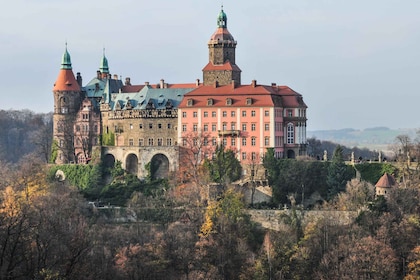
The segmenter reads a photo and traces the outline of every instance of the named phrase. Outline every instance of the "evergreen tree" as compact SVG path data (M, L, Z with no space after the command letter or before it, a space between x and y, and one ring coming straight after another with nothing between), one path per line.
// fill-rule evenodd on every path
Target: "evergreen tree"
M206 161L205 165L209 171L211 181L223 184L235 181L240 179L242 168L239 161L236 157L234 150L225 150L225 147L222 145L216 148L215 155L213 159Z
M332 160L328 169L327 181L328 189L328 198L329 200L333 198L340 192L344 191L347 181L353 176L349 172L347 167L344 161L343 154L343 149L339 144L334 151L333 155Z

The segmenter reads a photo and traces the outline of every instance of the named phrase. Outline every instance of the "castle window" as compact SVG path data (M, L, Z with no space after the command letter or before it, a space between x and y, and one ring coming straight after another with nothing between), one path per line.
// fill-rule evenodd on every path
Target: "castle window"
M236 128L236 124L237 123L233 122L231 124L231 130L235 130Z
M267 109L264 113L266 117L267 116L268 118L269 114L269 111Z
M163 144L163 139L162 138L158 138L158 143L157 141L158 145L158 146L162 146Z
M228 124L224 123L222 125L222 130L225 131L227 130L227 125Z
M133 139L129 139L129 146L134 146L134 140Z
M162 124L160 122L158 125L159 130L160 129L162 128Z
M251 145L254 146L256 145L256 137L252 137L251 140Z
M217 145L217 142L215 137L213 137L212 140L212 145L215 146Z
M246 124L242 124L242 131L246 131L247 129L247 125Z
M223 145L223 146L227 146L227 139L225 138L224 137L222 141Z
M242 111L242 117L246 117L247 114L246 111Z
M193 117L196 118L197 118L197 112L193 112Z
M167 125L167 129L171 129L171 124L169 122Z
M251 131L255 131L256 129L256 125L257 124L253 123L251 125Z
M242 160L246 160L247 159L246 152L242 152Z
M139 129L143 129L143 124L139 124Z
M291 110L287 110L287 115L288 117L292 117L293 115L293 111Z
M149 129L153 129L153 124L151 123L149 123Z
M205 124L203 127L204 132L205 131L208 131L208 124Z
M207 146L208 144L208 139L206 136L203 140L203 146Z
M256 154L257 153L253 152L251 154L251 160L256 160ZM255 170L252 170L252 174L254 171ZM252 175L253 177L253 174Z
M265 126L265 129L264 127L265 131L269 131L269 125L267 122L264 126Z
M182 126L182 131L185 132L187 131L187 126L188 125L184 124Z
M144 139L138 139L138 145L140 146L144 146Z
M66 114L68 113L68 108L66 107L62 107L61 109L61 113Z
M232 99L231 98L227 98L226 101L226 105L230 106L231 104L232 106Z
M187 106L193 106L193 99L188 99L187 102Z
M204 117L208 117L208 112L206 111L203 113Z
M252 105L252 98L246 98L246 105Z
M216 117L216 112L214 111L212 111L212 117Z
M216 131L216 124L212 124L212 130L213 132Z
M222 114L223 117L227 117L227 112L225 111L223 111Z
M269 146L269 137L265 137L264 140L264 144L265 146Z
M236 146L236 138L232 137L231 140L231 146Z
M251 116L254 117L256 116L256 111L254 110L251 111Z
M294 127L292 123L289 123L287 126L287 144L293 144L294 142Z
M231 117L235 117L235 111L231 111Z
M154 146L154 139L153 138L149 138L148 141L149 146Z
M214 103L213 99L212 98L208 98L210 99L207 99L207 104L208 106L212 106Z
M187 146L187 141L184 137L182 140L182 144L183 146Z
M247 142L247 141L246 137L243 137L242 140L242 146L246 146Z
M193 124L193 131L196 131L194 132L198 131L198 125L197 124Z
M167 141L166 145L168 146L172 146L172 139L170 138L165 139L167 140L166 143Z

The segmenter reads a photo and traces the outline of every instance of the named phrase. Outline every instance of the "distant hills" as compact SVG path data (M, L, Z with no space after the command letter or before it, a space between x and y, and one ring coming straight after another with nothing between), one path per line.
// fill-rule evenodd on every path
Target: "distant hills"
M395 138L399 135L408 135L413 141L416 137L416 133L419 129L412 128L408 129L391 129L387 127L374 127L360 130L349 128L334 130L327 130L307 131L307 138L315 138L319 140L334 142L349 147L367 148L373 150L377 149L386 150L391 144L395 143Z

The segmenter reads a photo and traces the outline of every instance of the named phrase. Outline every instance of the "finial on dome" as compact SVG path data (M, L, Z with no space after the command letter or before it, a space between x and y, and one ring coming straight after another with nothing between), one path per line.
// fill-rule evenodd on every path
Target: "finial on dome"
M224 11L223 10L223 5L221 5L221 10L218 16L217 23L218 27L221 28L227 28L227 17Z

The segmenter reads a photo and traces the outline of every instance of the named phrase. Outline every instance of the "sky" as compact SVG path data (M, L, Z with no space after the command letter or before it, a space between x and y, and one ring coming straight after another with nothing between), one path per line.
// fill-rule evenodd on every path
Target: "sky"
M52 88L58 74L66 42L71 58L74 73L81 72L85 84L96 75L104 49L111 72L123 78L130 77L132 84L157 83L162 79L169 83L189 83L202 78L202 69L208 62L208 40L216 28L216 20L222 4L227 16L228 29L237 42L236 63L242 70L242 84L248 84L255 79L260 84L286 85L302 94L307 105L308 131L349 128L360 129L384 126L394 128L420 128L420 119L417 114L420 103L419 83L420 69L420 0L352 0L275 0L253 1L168 0L72 0L68 1L46 0L14 0L2 4L2 15L0 19L0 109L27 109L37 112L49 112L53 110Z

